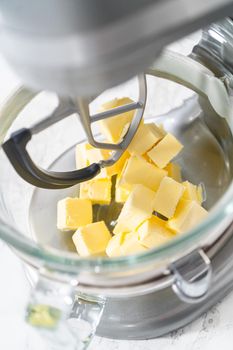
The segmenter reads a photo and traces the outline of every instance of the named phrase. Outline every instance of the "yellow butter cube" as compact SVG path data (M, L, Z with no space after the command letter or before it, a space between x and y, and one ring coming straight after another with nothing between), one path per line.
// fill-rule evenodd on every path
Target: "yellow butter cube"
M120 186L119 187L115 187L115 202L118 203L125 203L130 193L130 191Z
M154 164L147 154L145 154L142 156L143 158L144 159L148 162L147 163L153 164L154 166ZM164 169L161 169L167 171L165 167Z
M84 168L85 167L89 165L91 165L90 164L87 158L87 151L93 148L91 145L85 142L82 142L84 143L77 144L75 153L76 167L78 169Z
M95 179L90 181L84 182L80 184L80 188L79 197L83 199L90 199L92 203L93 204L97 204L106 205L110 204L111 200L111 189L112 183L110 178L105 178L107 179Z
M125 203L128 198L129 195L133 187L132 185L132 188L126 188L120 185L121 178L121 174L117 175L115 187L115 202L118 203Z
M114 229L114 234L133 231L145 220L152 216L153 209L155 192L146 187L142 185L135 185L127 200L124 205L120 214L117 220L117 223Z
M79 255L85 257L104 253L109 242L111 238L111 235L107 227L103 221L99 221L101 222L96 222L79 228L72 237L72 239Z
M167 222L167 227L173 230L174 232L179 233L183 233L191 229L201 222L207 216L208 212L195 201L183 200L181 200L178 205L175 214L173 218Z
M183 147L181 143L172 135L168 133L164 138L155 145L147 154L151 159L159 168L163 168L180 152Z
M176 207L184 191L184 186L171 178L167 177L164 177L160 184L158 190L155 195L154 204L154 210L167 218L171 218L174 214L176 209Z
M148 250L148 248L141 244L142 243L138 240L138 236L137 233L133 232L126 234L120 248L121 255L130 255L135 254L142 253Z
M115 189L115 202L118 203L125 203L129 196L130 192L130 190L123 187L119 185L119 187L116 182Z
M106 247L106 252L109 257L114 257L128 255L140 253L144 252L148 249L139 242L137 234L134 232L132 233L120 233L113 236L109 242L107 248Z
M133 185L137 184L141 184L153 190L157 190L163 178L167 175L167 171L158 168L152 164L148 163L143 157L135 156L131 156L126 162L125 166L122 171L121 177L119 183L119 185L129 189L131 189Z
M111 152L108 150L95 148L89 144L84 142L85 143L78 144L76 147L76 168L79 169L86 167L93 163L97 163L101 160L105 160L111 157ZM110 176L112 176L112 167L107 167L109 168L103 168L100 173L95 177L97 178L106 178Z
M96 163L94 162L99 162L101 160L107 160L110 156L110 152L109 150L96 148L93 147L93 148L87 150L86 152L88 161L89 161L89 164Z
M97 175L96 178L106 178L120 173L123 167L125 162L129 157L129 152L125 151L120 158L114 165L103 168L101 170L100 174ZM89 164L96 163L94 162L98 162L101 160L105 160L109 159L112 155L112 151L103 149L93 148L86 151L86 156Z
M159 124L155 126L157 126L157 129L158 127L163 136L165 136L167 133L165 129L163 124Z
M119 99L118 98L114 98L114 99L103 103L100 108L101 111L105 111L116 107L118 106Z
M100 127L101 132L107 140L114 143L118 143L120 141L127 131L130 124L133 118L135 111L130 111L125 113L124 113L108 118L101 120L98 123ZM124 98L116 99L106 103L102 105L100 111L104 111L120 106L134 102L129 98L125 97Z
M176 181L178 182L182 182L181 169L179 165L171 162L171 163L168 164L164 169L168 172L168 176L172 178Z
M115 164L110 167L108 167L106 168L108 172L109 176L118 175L120 174L123 168L126 161L129 157L130 156L128 152L129 151L125 151L120 158Z
M83 168L93 163L99 162L101 160L106 160L110 158L112 154L112 151L110 150L101 149L95 148L89 144L85 142L82 143L77 145L76 148L76 168L78 169ZM125 151L118 161L113 165L109 167L104 168L101 170L101 174L98 175L97 178L103 178L110 177L119 173L122 169L125 162L129 156L129 152Z
M145 124L141 123L129 146L128 145L128 150L131 155L142 155L145 153L155 145L158 141L162 139L163 136L159 128L154 124Z
M198 203L200 204L204 203L202 202L206 199L205 195L206 197L205 188L202 186L204 186L203 184L199 184L197 187L197 191Z
M189 200L193 200L200 204L202 203L202 192L201 187L197 186L193 184L188 181L186 181L182 183L185 188L185 190L183 194L182 199Z
M94 146L92 149L88 149L86 152L86 156L89 164L97 163L101 160L106 160L110 158L111 154L110 150L94 148ZM110 166L109 168L105 167L107 168L102 168L100 172L95 178L97 179L102 178L106 178L110 176L111 176Z
M71 198L67 197L59 201L57 205L57 225L58 229L64 231L73 230L77 230L81 226L86 225L92 223L92 206L91 201L87 199Z
M114 235L110 240L106 248L106 254L110 257L114 257L122 255L121 248L121 246L124 240L126 233L121 233Z
M174 233L166 227L166 222L155 216L152 216L152 217L141 224L137 230L139 241L142 245L148 248L152 248L157 247L163 244L164 244L173 238L174 238Z

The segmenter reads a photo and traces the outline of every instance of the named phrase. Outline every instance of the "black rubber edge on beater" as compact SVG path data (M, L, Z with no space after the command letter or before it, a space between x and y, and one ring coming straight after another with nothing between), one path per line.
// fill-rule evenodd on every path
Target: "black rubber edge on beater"
M27 144L31 139L32 135L30 129L24 128L12 134L9 140L6 141L2 146L3 149L9 160L16 171L23 179L34 186L46 189L58 189L67 188L73 186L77 184L91 179L99 173L101 169L100 164L94 163L87 167L82 169L68 172L56 172L43 170L34 163L26 149Z

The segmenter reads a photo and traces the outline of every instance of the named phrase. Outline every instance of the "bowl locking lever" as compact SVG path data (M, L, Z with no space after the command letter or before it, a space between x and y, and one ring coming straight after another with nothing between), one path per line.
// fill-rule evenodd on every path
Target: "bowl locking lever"
M208 257L203 250L195 250L189 254L179 259L172 264L170 268L174 276L174 282L172 286L173 290L182 301L189 303L198 303L205 299L208 293L209 288L211 283L212 271L211 263Z

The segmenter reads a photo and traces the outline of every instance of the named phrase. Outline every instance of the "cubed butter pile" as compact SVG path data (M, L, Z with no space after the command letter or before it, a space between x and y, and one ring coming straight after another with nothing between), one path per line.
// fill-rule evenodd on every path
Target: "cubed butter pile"
M182 182L182 176L180 166L172 161L184 147L174 135L166 132L163 127L151 123L147 124L142 122L128 148L118 162L112 166L104 168L96 178L80 184L79 197L65 198L58 202L57 211L57 228L62 231L74 231L72 238L79 255L84 257L104 255L111 257L140 253L164 244L178 235L191 229L205 218L207 212L202 206L203 198L201 186L197 186L187 181ZM103 136L109 142L119 142L127 131L133 116L134 112L130 111L98 122ZM94 148L87 143L82 143L76 146L76 164L78 170L95 162L108 159L112 151ZM110 233L104 221L93 222L93 205L111 205L112 200L123 205L115 226ZM106 103L101 107L102 111L133 102L128 98L121 98Z

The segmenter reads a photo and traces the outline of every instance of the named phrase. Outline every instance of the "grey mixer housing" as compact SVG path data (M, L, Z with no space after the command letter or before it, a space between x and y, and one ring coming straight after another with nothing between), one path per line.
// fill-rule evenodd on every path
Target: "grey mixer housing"
M61 95L72 96L92 96L108 88L120 83L145 70L154 60L164 46L173 41L209 23L233 13L233 0L227 0L116 0L42 0L38 1L24 0L2 0L0 4L1 26L0 37L1 51L25 84L35 89L46 89L54 91Z

